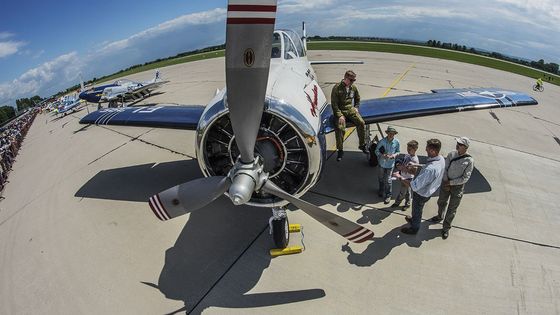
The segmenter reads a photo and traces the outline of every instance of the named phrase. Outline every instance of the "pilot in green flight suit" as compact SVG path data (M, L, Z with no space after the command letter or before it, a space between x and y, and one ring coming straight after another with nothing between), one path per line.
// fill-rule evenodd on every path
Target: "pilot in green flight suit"
M346 120L350 120L355 125L357 129L359 141L359 149L367 154L368 152L365 143L365 123L358 111L358 108L360 104L360 96L357 87L353 84L356 79L356 74L351 70L347 70L344 76L344 79L333 87L331 95L331 104L335 120L336 129L335 130L336 146L338 151L337 161L341 160L343 156L343 144L346 124Z

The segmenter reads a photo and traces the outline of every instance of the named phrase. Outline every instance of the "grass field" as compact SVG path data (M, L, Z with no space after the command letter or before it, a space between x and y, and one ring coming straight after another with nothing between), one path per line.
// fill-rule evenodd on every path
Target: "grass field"
M546 79L542 76L543 71L527 67L513 63L479 55L450 50L412 45L374 42L334 41L319 41L315 42L308 42L308 50L338 50L369 51L393 53L422 56L426 57L451 60L484 66L518 74L529 77L534 78L542 77L547 82L551 84L560 85L560 76L548 74L552 79L550 80ZM94 82L97 84L113 80L120 77L144 71L182 63L224 56L224 50L215 51L186 56L157 62L147 65L109 76L102 81Z

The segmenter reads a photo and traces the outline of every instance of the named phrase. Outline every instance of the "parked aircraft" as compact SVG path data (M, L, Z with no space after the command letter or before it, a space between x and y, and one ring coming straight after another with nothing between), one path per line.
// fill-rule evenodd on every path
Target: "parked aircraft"
M74 94L73 96L67 95L68 96L61 97L57 102L57 103L54 108L53 113L53 114L66 116L68 113L75 112L81 104L82 101L77 97Z
M161 79L159 70L156 70L154 78L151 80L142 82L138 82L126 79L120 79L111 84L95 87L80 93L79 98L94 103L109 102L109 107L116 107L120 101L122 103L129 101L135 101L150 95L152 91L156 90L169 81L165 81Z
M276 247L286 247L288 243L288 220L284 205L291 203L333 231L353 242L365 242L375 234L370 230L335 214L300 199L318 180L327 157L325 134L334 130L334 122L331 108L316 79L316 74L307 58L305 38L289 30L275 30L276 0L247 1L243 0L230 0L228 4L226 44L226 88L222 90L205 106L163 106L103 109L85 116L80 122L86 124L142 126L196 130L196 153L199 165L205 177L178 185L152 196L149 201L150 208L160 220L166 220L202 208L225 193L235 205L245 204L272 208L271 228ZM359 110L367 124L397 119L480 109L538 104L535 100L524 93L492 88L488 89L464 89L434 90L431 94L391 97L362 101Z

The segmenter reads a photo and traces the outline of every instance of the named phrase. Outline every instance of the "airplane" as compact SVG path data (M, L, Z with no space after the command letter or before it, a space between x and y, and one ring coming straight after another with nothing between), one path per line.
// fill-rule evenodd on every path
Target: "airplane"
M307 60L305 29L303 38L292 30L274 30L276 15L276 0L229 0L226 26L226 87L217 93L207 105L192 105L174 106L162 104L155 106L101 109L84 117L79 123L86 124L140 126L194 130L196 134L196 156L204 177L175 186L150 197L148 204L157 218L164 221L202 208L225 193L236 206L244 204L272 209L272 216L269 223L275 247L284 248L288 245L289 235L286 205L291 203L331 230L355 243L364 242L373 238L374 231L298 198L317 183L327 158L325 135L333 131L335 126L331 107L316 78L312 65L337 62L315 62ZM367 124L406 118L483 109L537 104L536 100L526 94L497 88L481 89L435 89L430 94L390 97L361 101L359 111Z
M74 95L74 96L67 95L62 97L58 101L54 102L51 108L52 109L51 113L56 116L60 115L65 116L70 113L75 112L82 103L82 101Z
M109 102L109 107L116 107L119 101L124 104L125 101L135 101L150 95L152 91L159 88L164 84L169 82L161 79L159 70L156 70L154 78L151 80L142 82L138 82L126 79L120 79L111 84L103 85L84 91L79 94L79 98L94 103Z

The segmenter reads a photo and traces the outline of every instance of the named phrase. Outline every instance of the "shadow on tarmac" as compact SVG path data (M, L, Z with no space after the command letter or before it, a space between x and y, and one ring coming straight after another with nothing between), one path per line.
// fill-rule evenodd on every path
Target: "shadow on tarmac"
M173 246L166 251L164 264L157 285L149 282L141 282L157 289L169 299L184 301L185 307L170 313L199 313L208 307L245 308L286 304L325 297L325 291L321 289L302 290L251 294L247 294L258 282L263 272L270 264L271 258L267 251L258 254L256 259L240 264L235 264L254 243L268 243L261 246L267 247L270 242L268 234L268 220L271 214L269 209L247 206L233 206L227 197L221 197L209 205L192 213ZM135 201L146 201L154 194L173 186L202 176L196 160L183 160L171 162L140 165L101 171L80 188L74 196L89 198ZM228 278L228 271L235 265L244 271L235 281L225 281L227 296L219 297L219 303L207 303L204 298L223 277Z
M406 225L396 227L381 237L374 237L372 241L362 253L355 253L348 244L343 245L341 249L344 252L349 253L347 258L349 263L360 267L372 266L372 265L388 256L393 249L404 244L408 245L410 247L418 248L425 242L441 236L441 229L430 229L427 227L431 224L427 222L422 222L419 231L417 235L407 235L400 232L401 228Z
M315 289L268 293L247 294L258 282L263 272L270 264L271 259L266 251L251 257L251 261L237 264L237 268L243 268L242 275L231 275L227 273L254 243L270 242L267 232L270 209L245 206L233 206L227 197L222 197L200 210L192 213L174 245L166 251L164 264L157 284L142 282L147 285L156 288L169 299L184 301L185 307L170 313L199 313L207 307L244 308L285 304L325 297L325 290ZM153 195L168 188L202 176L197 160L182 160L171 162L146 164L100 171L76 192L75 197L146 202ZM363 217L357 220L359 224L379 224L393 212L389 208L379 209L361 206L360 204L373 204L381 201L377 194L377 175L376 168L369 167L363 153L347 152L343 161L328 160L320 182L312 189L319 195L338 197L327 199L340 213L350 210L363 211ZM433 239L441 235L439 229L428 229L428 223L423 221L419 234L411 236L400 233L400 225L383 236L375 238L362 253L356 253L347 245L342 246L342 252L348 252L348 262L357 266L370 266L389 255L393 248L406 244L411 247L420 247L423 242ZM490 191L491 187L482 174L475 169L466 189L467 194ZM225 277L237 277L232 281L225 281L225 295L209 300L203 298Z
M378 167L373 167L369 166L366 156L360 152L345 152L343 160L337 163L335 156L327 160L319 182L311 190L310 192L325 196L332 197L330 205L336 207L338 212L345 212L350 210L359 211L366 209L363 205L366 204L370 205L384 201L377 194L379 186L378 181ZM470 178L465 187L465 194L490 192L492 189L489 183L479 170L475 167ZM401 185L398 181L393 181L393 201L396 193ZM427 156L419 156L421 163L425 163ZM437 198L439 190L434 193L433 197ZM338 202L342 200L348 202Z

